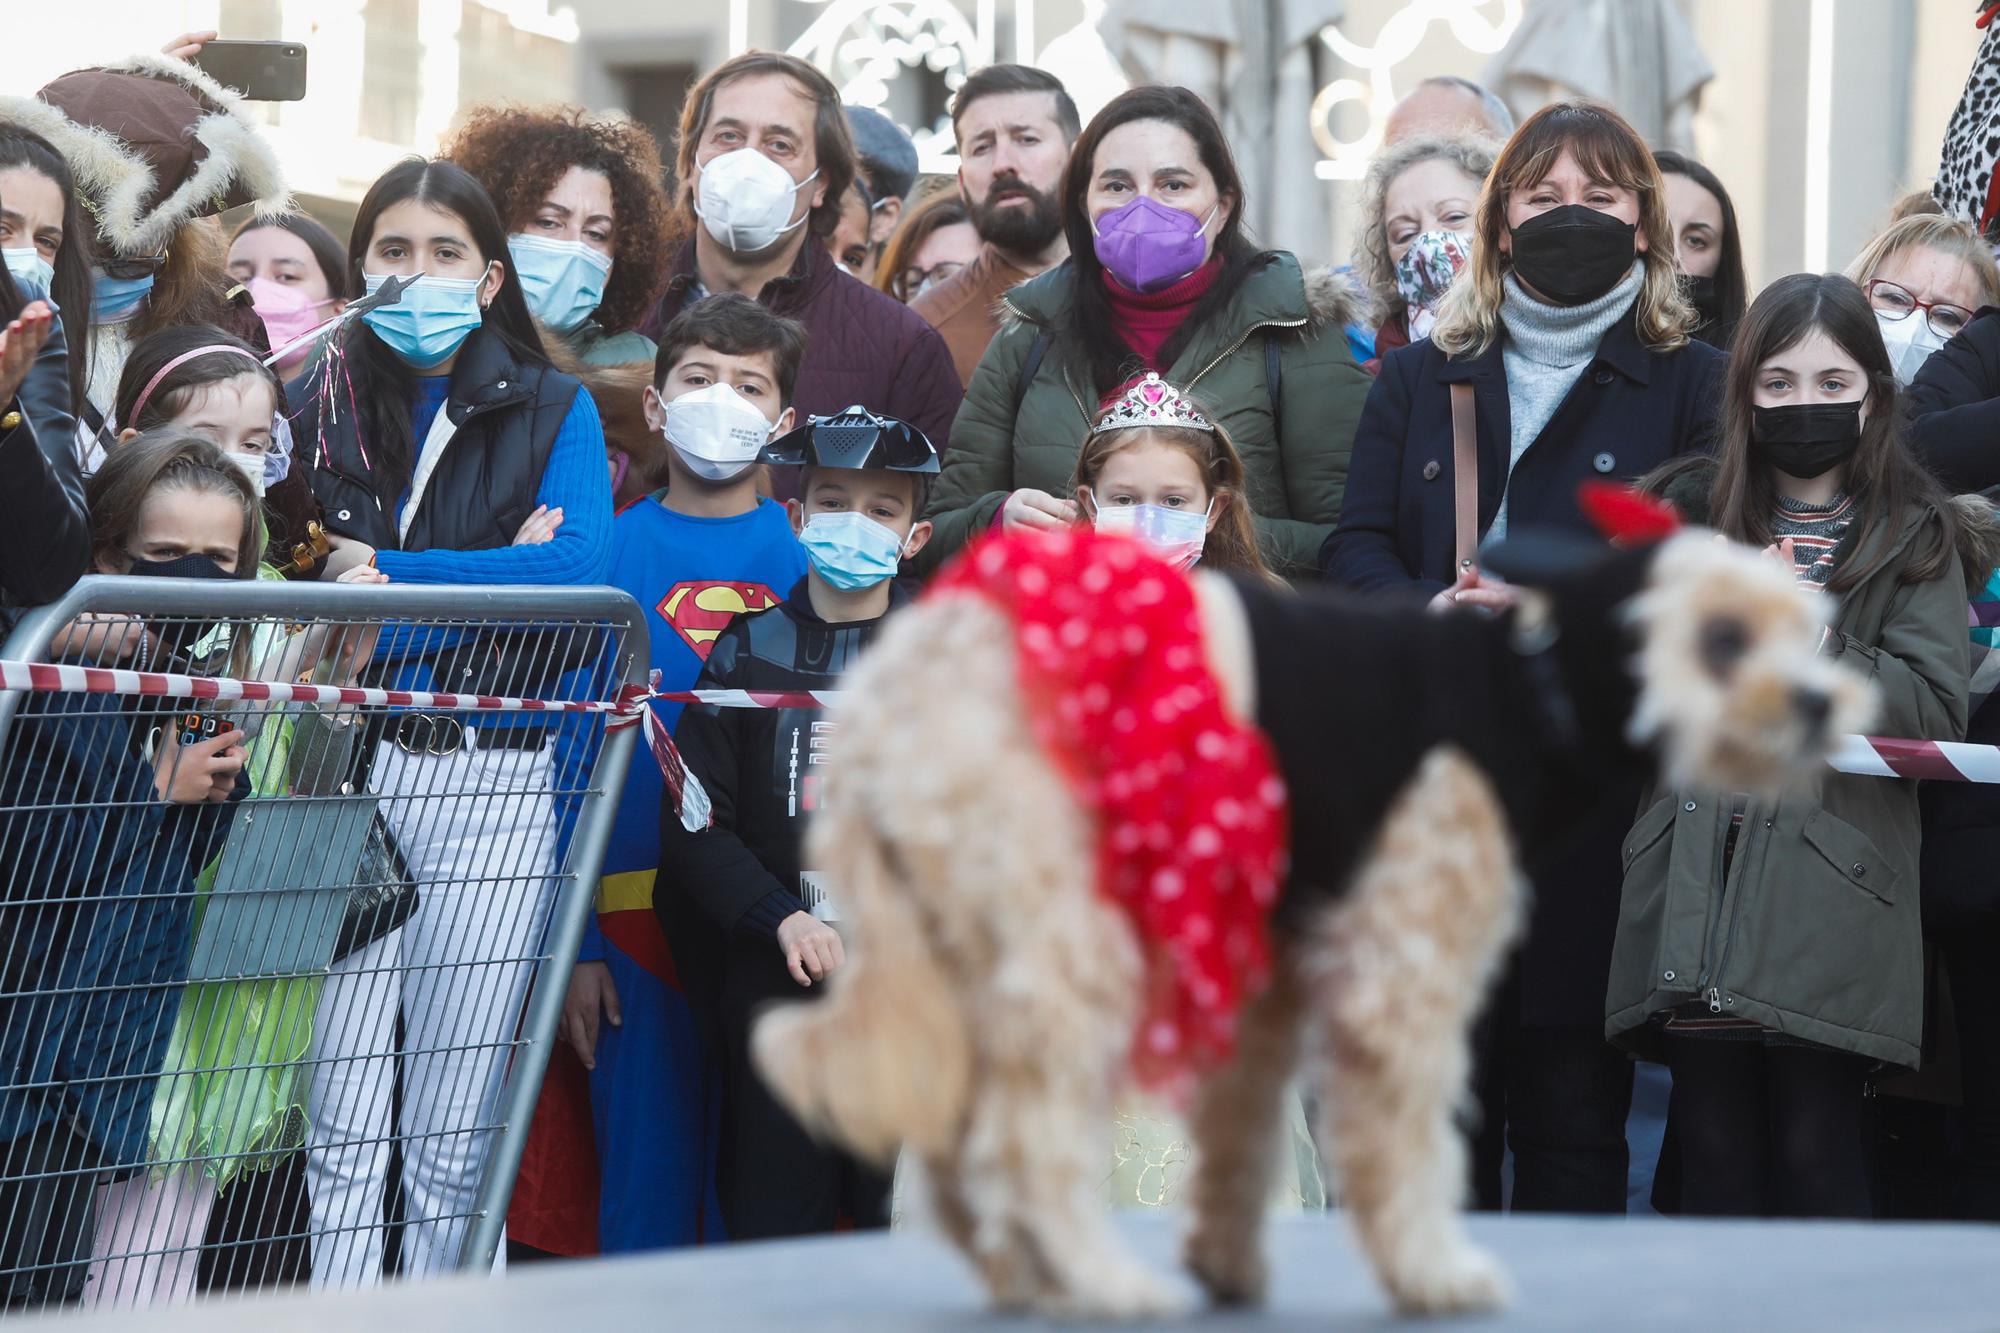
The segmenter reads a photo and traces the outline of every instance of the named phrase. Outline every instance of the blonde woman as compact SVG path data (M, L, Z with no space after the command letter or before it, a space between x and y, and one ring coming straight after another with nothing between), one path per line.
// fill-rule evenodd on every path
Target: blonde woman
M1476 203L1500 145L1496 139L1467 134L1443 137L1429 136L1389 144L1372 158L1364 185L1360 246L1355 265L1371 299L1371 317L1377 329L1371 372L1379 371L1380 357L1432 333L1440 304L1453 279L1470 259Z
M1513 600L1506 585L1455 564L1452 387L1471 386L1476 427L1478 534L1490 540L1521 529L1588 530L1575 499L1580 481L1633 479L1679 453L1706 447L1713 433L1724 358L1688 337L1695 315L1682 294L1662 177L1645 143L1617 113L1591 102L1563 102L1541 109L1511 136L1486 179L1475 210L1473 257L1442 303L1431 339L1386 354L1356 436L1343 518L1322 555L1330 579L1388 597L1427 600L1440 609L1501 610ZM1480 1079L1485 1111L1473 1182L1482 1205L1498 1206L1501 1132L1515 1152L1515 1208L1623 1212L1630 1066L1603 1041L1603 1006L1621 872L1619 849L1636 805L1637 791L1608 783L1601 804L1569 844L1530 852L1536 910L1516 971L1494 1004Z

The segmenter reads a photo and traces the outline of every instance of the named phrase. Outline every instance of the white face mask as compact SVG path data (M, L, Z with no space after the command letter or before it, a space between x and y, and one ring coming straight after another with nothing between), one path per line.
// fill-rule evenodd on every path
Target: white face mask
M810 212L793 219L797 192L818 175L817 169L803 181L794 181L785 169L755 149L745 148L720 154L699 168L695 209L710 235L728 250L740 254L758 253L776 244L782 237L804 224Z
M696 476L715 482L731 481L753 465L775 427L731 385L718 382L666 402L663 433L683 463Z
M1930 355L1942 347L1946 340L1935 332L1920 312L1914 312L1900 319L1891 319L1878 311L1877 319L1898 385L1906 387L1912 383L1918 371Z
M1177 509L1151 504L1104 506L1093 498L1095 513L1094 526L1099 533L1120 533L1140 539L1160 558L1181 569L1191 568L1198 562L1204 547L1209 515L1213 507L1213 500L1207 510Z
M267 456L261 453L254 454L234 449L224 450L228 459L242 471L247 479L253 492L261 499L266 493Z

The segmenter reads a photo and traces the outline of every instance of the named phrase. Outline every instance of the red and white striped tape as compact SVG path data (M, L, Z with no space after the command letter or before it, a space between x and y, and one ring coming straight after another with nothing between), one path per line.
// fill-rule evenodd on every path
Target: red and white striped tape
M206 677L54 663L35 663L0 659L0 689L53 693L83 693L171 699L288 702L446 711L573 713L607 714L607 731L638 724L686 827L693 831L708 827L713 807L698 780L689 773L669 733L649 704L654 701L703 704L737 708L827 708L840 700L837 691L771 692L732 690L661 691L657 688L659 673L654 671L647 686L625 685L612 701L552 701L526 698Z
M1827 762L1837 771L1857 775L1967 782L1987 784L2000 783L2000 745L1852 736L1843 737L1840 747Z
M658 672L648 686L626 685L610 701L569 701L208 677L0 659L0 689L49 693L83 693L206 700L291 702L438 711L592 713L609 715L608 729L617 730L640 722L662 768L686 771L649 702L697 703L726 708L828 708L842 701L843 691L764 692L729 689L666 691L657 688ZM2000 784L2000 746L1849 735L1827 761L1834 770L1855 775Z

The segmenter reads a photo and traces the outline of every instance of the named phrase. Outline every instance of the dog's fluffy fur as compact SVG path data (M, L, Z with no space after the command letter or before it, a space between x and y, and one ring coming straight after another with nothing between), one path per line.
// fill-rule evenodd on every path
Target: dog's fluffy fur
M1001 612L971 596L926 601L890 624L848 682L840 750L809 840L854 929L849 960L825 1002L766 1015L754 1036L757 1062L777 1094L806 1120L880 1160L902 1146L920 1163L937 1217L1001 1306L1083 1317L1134 1317L1170 1309L1173 1289L1126 1254L1096 1198L1108 1125L1138 1012L1140 954L1127 921L1095 887L1095 831L1061 775L1034 741L1017 684L1013 628ZM1236 1052L1199 1087L1190 1124L1197 1151L1186 1266L1218 1302L1255 1302L1266 1286L1260 1231L1284 1090L1309 1034L1329 1073L1326 1128L1360 1242L1399 1308L1413 1313L1487 1308L1505 1299L1505 1276L1460 1224L1465 1154L1454 1125L1468 1076L1467 1032L1523 911L1506 807L1469 753L1442 743L1420 758L1344 888L1316 900L1300 928L1274 928L1272 981L1240 1011ZM1860 685L1812 661L1818 606L1767 560L1690 535L1666 544L1633 611L1642 648L1630 720L1677 770L1740 789L1819 760L1828 721L1851 725ZM1253 718L1254 647L1243 602L1226 581L1198 580L1208 659L1234 712ZM1711 671L1702 627L1719 611L1761 619L1740 662ZM1797 723L1793 696L1802 685L1836 700L1811 729Z

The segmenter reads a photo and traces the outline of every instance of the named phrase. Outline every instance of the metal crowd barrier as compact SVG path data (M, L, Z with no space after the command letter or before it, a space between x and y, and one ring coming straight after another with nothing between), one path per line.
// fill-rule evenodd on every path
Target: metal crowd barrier
M166 698L128 693L0 693L0 1308L145 1307L215 1291L300 1283L331 1288L495 1264L507 1204L637 728L608 732L604 712L414 712L408 708ZM645 676L643 615L629 596L607 588L422 587L88 578L58 604L26 614L0 656L212 677L409 688L566 701L607 700Z

